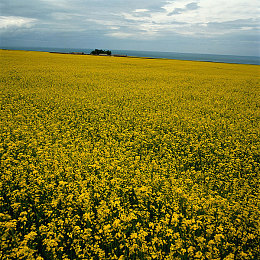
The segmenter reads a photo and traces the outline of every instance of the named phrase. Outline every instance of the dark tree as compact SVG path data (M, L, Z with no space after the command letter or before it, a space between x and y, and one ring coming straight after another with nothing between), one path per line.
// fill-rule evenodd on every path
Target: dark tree
M104 54L110 55L113 53L109 50L96 49L90 53L93 55L97 55Z

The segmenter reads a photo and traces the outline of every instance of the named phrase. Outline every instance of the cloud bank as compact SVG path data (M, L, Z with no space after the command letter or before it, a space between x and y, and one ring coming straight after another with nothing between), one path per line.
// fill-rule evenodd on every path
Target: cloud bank
M166 51L199 52L224 53L247 55L259 55L259 32L260 26L259 11L259 2L255 0L246 1L242 0L218 0L214 1L206 0L186 0L164 1L152 0L148 1L140 0L125 1L119 0L73 0L22 0L2 0L0 4L0 33L1 45L6 44L41 45L60 46L62 42L65 47L103 47L115 49L144 49Z

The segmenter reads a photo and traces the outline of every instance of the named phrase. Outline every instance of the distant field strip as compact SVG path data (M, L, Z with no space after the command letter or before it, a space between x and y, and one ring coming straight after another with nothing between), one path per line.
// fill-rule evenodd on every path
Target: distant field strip
M6 259L199 259L257 259L260 254L260 203L259 199L260 145L260 117L259 66L155 59L82 56L20 51L0 50L0 259Z

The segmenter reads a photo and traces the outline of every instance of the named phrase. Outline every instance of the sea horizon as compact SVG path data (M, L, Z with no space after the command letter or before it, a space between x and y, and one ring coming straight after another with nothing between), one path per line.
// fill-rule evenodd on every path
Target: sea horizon
M231 55L229 54L215 54L193 53L172 52L164 51L149 51L127 50L122 50L110 49L113 56L114 54L148 58L171 59L179 60L196 61L212 62L223 63L241 64L256 65L260 65L260 56ZM27 47L5 46L0 46L0 49L15 50L33 51L48 52L62 52L66 53L75 52L83 52L88 54L95 49L85 48L77 48L43 47Z

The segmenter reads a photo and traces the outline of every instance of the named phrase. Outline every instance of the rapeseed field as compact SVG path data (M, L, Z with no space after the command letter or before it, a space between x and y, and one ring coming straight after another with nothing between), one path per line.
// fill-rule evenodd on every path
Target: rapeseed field
M0 259L218 259L258 259L260 253L259 202L259 105L259 66L152 59L84 56L0 50L0 94L1 102L0 119Z

